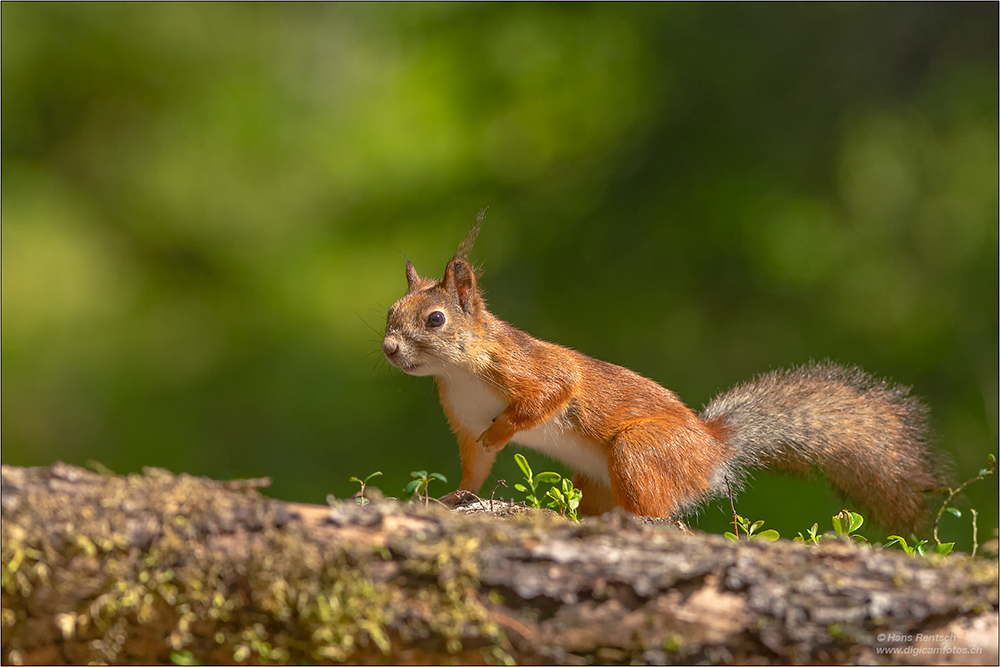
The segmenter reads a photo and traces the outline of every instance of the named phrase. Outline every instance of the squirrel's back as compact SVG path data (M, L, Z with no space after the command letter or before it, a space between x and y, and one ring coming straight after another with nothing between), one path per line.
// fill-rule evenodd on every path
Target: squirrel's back
M874 518L886 526L916 529L925 519L924 493L944 484L944 474L940 462L933 460L927 445L927 408L916 398L909 395L909 389L873 378L857 367L848 368L826 362L810 364L790 370L774 371L730 389L711 401L699 416L704 422L719 429L736 454L736 469L762 467L807 475L815 465L842 494L865 503Z

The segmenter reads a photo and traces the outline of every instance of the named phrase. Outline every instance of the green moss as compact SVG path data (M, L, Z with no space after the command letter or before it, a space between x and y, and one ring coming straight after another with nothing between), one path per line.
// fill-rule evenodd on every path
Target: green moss
M672 633L663 639L663 647L666 651L675 652L680 650L683 646L683 638L680 634Z
M479 600L477 555L481 538L460 534L444 540L412 538L385 545L318 544L308 538L296 522L288 522L278 504L263 501L254 494L226 492L209 480L148 470L142 475L94 479L94 494L81 502L59 502L43 494L27 497L15 511L4 513L2 558L3 620L7 663L20 661L19 634L34 605L61 591L71 597L88 590L87 603L59 619L63 639L75 643L88 660L115 663L144 626L153 624L167 636L160 660L260 662L264 664L298 662L341 662L390 657L395 642L409 635L438 637L450 653L484 649L480 659L505 663L501 632ZM244 525L257 528L239 540L226 537Z

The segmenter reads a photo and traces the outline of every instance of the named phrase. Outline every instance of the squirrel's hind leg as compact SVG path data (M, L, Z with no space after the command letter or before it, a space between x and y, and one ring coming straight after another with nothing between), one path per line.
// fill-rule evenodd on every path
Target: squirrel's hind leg
M713 435L696 419L688 420L684 414L675 419L669 416L638 419L625 423L612 440L608 455L608 469L614 501L626 510L639 516L670 517L688 508L712 494L711 483L713 474L722 462L720 448Z
M576 473L571 479L574 487L582 491L582 497L578 510L579 514L587 516L596 516L612 510L617 504L611 489L607 484L595 480L581 473Z

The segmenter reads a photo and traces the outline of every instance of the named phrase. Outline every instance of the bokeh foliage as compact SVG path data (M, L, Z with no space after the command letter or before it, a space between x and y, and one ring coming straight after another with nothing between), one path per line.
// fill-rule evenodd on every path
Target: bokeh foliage
M972 476L998 444L998 7L992 3L771 5L691 4L2 4L2 460L15 464L100 461L120 473L151 464L216 477L270 475L275 496L317 502L353 491L346 478L382 469L379 486L395 494L415 469L439 470L458 482L458 456L430 382L388 371L378 353L385 308L404 291L403 253L425 274L438 275L480 208L490 207L475 255L493 312L533 334L632 368L672 388L693 408L758 371L829 357L911 385L932 406L933 426L959 477ZM792 534L836 512L842 504L819 483L762 477L739 500L740 513ZM967 494L989 529L997 525L994 479ZM700 525L717 530L727 522L728 504L704 511ZM504 452L496 475L514 482L513 450ZM948 525L964 538L967 520Z

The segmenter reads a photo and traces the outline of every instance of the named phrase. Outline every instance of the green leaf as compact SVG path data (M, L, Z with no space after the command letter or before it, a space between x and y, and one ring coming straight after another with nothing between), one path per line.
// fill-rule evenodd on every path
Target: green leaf
M954 546L954 542L949 542L947 543L942 543L935 546L935 552L942 555L947 555L953 550Z
M194 657L190 651L173 651L170 656L173 663L177 665L191 666L200 664Z
M849 532L853 533L862 526L864 522L864 518L861 514L847 510L848 514L850 518L850 527Z
M418 478L423 478L427 477L427 471L425 470L418 470L420 471L415 471L411 472L411 477Z
M430 474L430 477L437 479L444 483L447 483L447 479L444 475L440 473L435 472Z
M755 540L774 541L780 539L780 534L776 530L772 529L768 529L755 534L751 538L751 540Z
M908 552L909 548L906 541L903 537L896 535L891 535L887 537L887 541L883 548L888 548L896 544L899 544L903 550Z
M725 537L733 541L739 541L738 537L732 533L727 531L724 534Z
M947 511L957 517L961 517L962 515L961 511L958 509L953 507L949 507L948 506Z
M408 483L404 488L404 493L411 497L421 485L421 480L415 479Z
M855 542L859 543L870 544L870 542L865 536L855 534L850 536Z
M383 473L380 471L376 471L371 474L365 478L364 482L366 484L373 478L377 476L381 476Z
M522 472L528 480L532 479L532 471L530 466L523 455L519 453L515 453L514 457L515 461Z
M362 483L362 480L357 477L353 476L352 475L349 479L349 483L350 482Z
M832 522L835 532L839 535L846 535L850 533L851 519L848 510L843 510L832 517Z
M541 472L536 474L534 478L537 483L549 483L554 484L559 482L562 478L561 474L554 472Z
M754 533L765 523L764 520L758 520L751 525L748 531L752 534Z
M514 488L518 491L524 493L528 493L528 488L524 485L519 483L515 483Z

